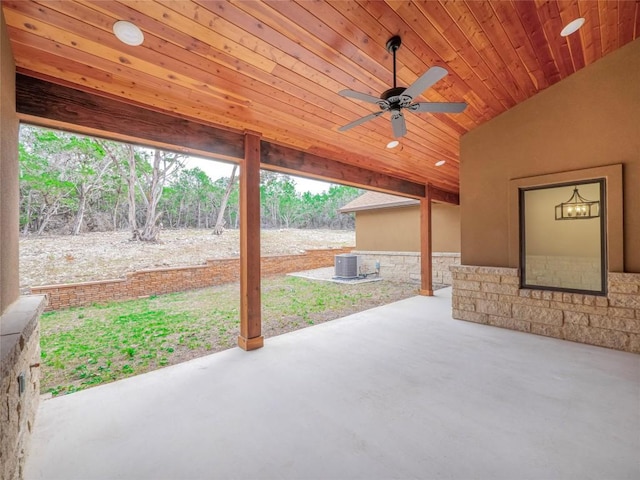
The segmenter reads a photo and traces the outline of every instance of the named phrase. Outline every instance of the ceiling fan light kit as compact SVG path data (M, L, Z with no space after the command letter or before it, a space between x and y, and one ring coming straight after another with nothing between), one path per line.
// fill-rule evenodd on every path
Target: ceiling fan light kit
M337 130L345 131L374 119L386 112L390 113L393 136L397 138L403 137L407 132L406 123L403 113L404 108L413 113L461 113L468 106L463 102L414 102L414 99L448 74L446 69L436 66L430 68L411 85L406 87L397 87L397 77L396 54L402 43L400 36L394 36L387 41L386 48L393 56L393 87L383 92L379 98L367 94L347 89L338 92L341 96L355 99L378 105L380 111L372 113L343 126Z

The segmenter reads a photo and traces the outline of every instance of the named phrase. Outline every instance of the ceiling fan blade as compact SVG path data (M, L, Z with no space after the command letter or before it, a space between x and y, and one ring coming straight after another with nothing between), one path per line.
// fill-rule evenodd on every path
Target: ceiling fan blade
M346 89L339 92L339 96L340 95L344 97L352 98L370 103L377 104L383 100L377 97L363 93L354 91L352 90Z
M465 102L421 102L419 103L415 103L409 106L408 109L413 112L420 112L443 113L460 113L466 109L467 105Z
M441 67L435 66L429 69L402 93L401 97L409 97L410 99L414 99L427 89L443 78L448 74L447 70Z
M393 113L391 118L391 122L393 130L394 137L397 138L404 136L407 133L406 124L403 114L399 111Z
M383 113L384 113L384 111L380 111L368 115L354 121L339 128L338 127L338 131L345 131L362 124L377 117Z

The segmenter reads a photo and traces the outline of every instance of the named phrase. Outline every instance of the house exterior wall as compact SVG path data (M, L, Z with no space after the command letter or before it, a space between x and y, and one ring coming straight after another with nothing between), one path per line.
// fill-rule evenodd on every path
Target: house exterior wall
M461 140L460 190L461 194L461 244L462 264L504 267L518 267L509 260L510 243L518 241L509 236L510 210L519 207L510 200L509 180L618 164L622 164L624 171L624 272L640 272L640 249L631 247L640 243L640 178L640 40L635 40L463 136Z
M419 219L419 207L410 206L408 207L388 208L359 211L355 212L356 249L366 251L389 251L420 252Z
M385 208L356 211L356 249L362 251L393 252L420 252L420 209L418 205L393 208ZM459 206L433 203L432 208L432 216L433 252L460 252L460 213Z
M461 267L454 267L453 292L454 318L481 322L550 336L637 352L640 327L640 291L637 275L640 269L640 207L640 112L640 40L636 40L468 133L461 139ZM545 184L585 176L581 172L600 172L607 180L608 293L606 297L520 289L518 214L518 188L532 178L544 179Z
M19 297L18 262L19 221L18 146L18 135L19 123L16 115L15 96L15 66L3 16L0 19L0 162L0 313Z
M376 271L376 265L380 266L379 275L385 280L396 282L409 282L419 285L421 281L421 254L417 252L402 252L364 251L356 250L351 253L358 255L359 261L360 273L369 274ZM452 278L450 270L451 266L460 264L460 254L456 252L433 252L432 257L432 284L447 285L452 285Z
M40 352L38 317L44 305L44 297L19 297L19 230L18 121L15 109L15 66L3 14L0 8L0 432L0 478L10 480L22 478L22 471L39 401L40 370L38 366Z

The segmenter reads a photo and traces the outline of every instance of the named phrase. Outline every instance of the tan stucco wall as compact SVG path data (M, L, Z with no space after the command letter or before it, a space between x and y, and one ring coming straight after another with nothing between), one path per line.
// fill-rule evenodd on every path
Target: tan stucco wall
M356 211L356 249L364 251L407 252L420 252L420 213L419 206L403 207ZM432 229L433 241L432 248L434 252L460 252L460 218L458 206L441 204L432 204Z
M509 224L510 210L514 208L509 180L519 178L617 164L624 164L624 269L628 272L640 272L640 210L640 89L640 40L636 40L463 136L461 140L461 264L505 267L510 266Z
M367 251L392 251L415 252L420 251L419 212L419 207L401 207L399 208L391 208L360 211L356 212L356 249Z
M438 204L432 204L432 227L433 243L432 248L433 252L460 252L460 207L456 205Z
M0 198L0 313L4 312L8 306L18 298L19 294L18 266L19 212L18 155L18 122L15 110L15 66L3 16L0 10L0 68Z

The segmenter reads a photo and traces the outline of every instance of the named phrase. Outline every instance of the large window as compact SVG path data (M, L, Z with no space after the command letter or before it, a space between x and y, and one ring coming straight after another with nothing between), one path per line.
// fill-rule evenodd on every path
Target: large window
M567 184L560 184L520 189L520 230L521 248L520 263L522 288L548 289L595 294L606 294L606 287L605 188L604 179Z

